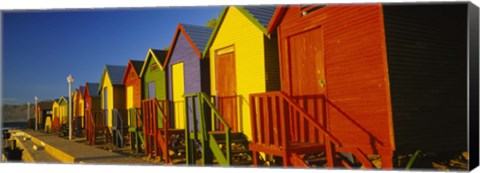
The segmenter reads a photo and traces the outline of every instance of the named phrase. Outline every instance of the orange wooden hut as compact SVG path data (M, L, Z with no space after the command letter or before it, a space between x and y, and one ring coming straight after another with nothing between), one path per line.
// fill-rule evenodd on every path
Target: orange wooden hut
M317 154L326 153L328 166L351 166L353 161L367 167L377 167L368 159L375 155L381 156L381 168L393 168L394 153L413 153L417 150L436 152L467 150L466 140L467 78L466 68L467 4L396 5L371 4L367 5L323 5L278 7L267 29L267 33L278 33L279 56L281 79L281 91L260 93L250 95L250 102L253 137L250 146L251 150L281 157L285 166L291 165L301 167L312 166Z
M141 81L139 75L142 67L144 63L144 61L133 60L129 60L128 64L124 73L122 81L125 85L126 90L125 97L126 102L126 107L128 111L128 121L130 141L130 146L132 150L137 150L139 153L141 148L141 143L143 140L141 117L141 108L142 88Z

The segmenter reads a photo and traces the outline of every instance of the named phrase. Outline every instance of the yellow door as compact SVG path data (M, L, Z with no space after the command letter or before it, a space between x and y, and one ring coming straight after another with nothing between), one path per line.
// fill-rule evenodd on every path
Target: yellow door
M184 123L185 121L185 108L183 95L184 93L184 64L182 63L177 63L179 64L174 64L172 67L172 88L174 107L174 119L175 123L174 124L176 129L184 129L185 127Z
M133 108L133 86L128 86L127 89L127 110L130 110L128 109ZM127 118L128 118L127 123L128 121L128 125L130 125L130 115L128 115ZM127 112L130 114L130 111Z

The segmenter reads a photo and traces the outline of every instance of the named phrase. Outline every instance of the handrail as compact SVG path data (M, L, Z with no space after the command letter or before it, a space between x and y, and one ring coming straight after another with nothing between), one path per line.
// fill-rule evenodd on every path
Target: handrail
M290 104L295 109L302 113L299 115L303 115L304 118L310 122L313 123L314 127L315 127L320 130L336 144L340 146L342 146L341 145L340 141L336 138L321 125L316 121L313 119L311 115L306 112L305 111L305 110L301 108L283 92L278 92L279 96L280 96Z
M209 99L208 95L203 92L199 92L194 94L187 94L182 96L185 98L192 97L196 97L198 98L198 102L201 108L203 105L203 103L207 103L207 104L213 112L213 115L224 125L225 129L225 140L226 152L224 156L226 158L226 162L231 165L231 156L230 158L231 152L231 145L230 138L231 128L228 124L223 118ZM202 115L201 119L203 135L203 139L207 139L207 133L205 122L205 117ZM185 125L188 129L189 124ZM195 125L195 121L193 121L194 123ZM192 117L195 118L195 116Z

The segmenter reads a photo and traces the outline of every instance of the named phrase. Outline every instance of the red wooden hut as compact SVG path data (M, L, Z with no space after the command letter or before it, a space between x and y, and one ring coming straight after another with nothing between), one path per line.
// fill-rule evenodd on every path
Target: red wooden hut
M284 166L290 165L302 167L311 166L318 153L326 153L328 166L351 166L351 162L361 163L365 167L375 167L369 159L374 155L381 156L381 168L393 168L394 153L412 153L417 150L428 151L445 151L466 150L467 133L466 128L466 69L467 4L463 4L440 4L404 6L374 4L364 5L323 5L278 7L267 29L267 33L278 33L279 57L281 77L281 91L255 94L250 95L250 102L253 137L250 149L256 154L260 152L281 157Z
M103 136L106 140L111 139L107 136L104 135L108 133L106 129L105 122L102 109L101 108L101 100L100 96L97 92L99 85L99 83L90 83L86 82L84 89L85 110L86 126L86 133L87 143L91 145L96 144L97 138Z
M142 92L141 94L141 81L139 75L142 67L145 61L130 60L125 71L122 81L125 85L126 91L126 107L128 111L128 119L130 142L130 146L132 150L136 149L138 153L141 148L141 142L143 141L141 117L140 113Z

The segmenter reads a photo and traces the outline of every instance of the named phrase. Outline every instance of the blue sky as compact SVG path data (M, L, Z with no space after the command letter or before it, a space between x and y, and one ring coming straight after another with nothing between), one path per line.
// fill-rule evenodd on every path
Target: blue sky
M88 82L99 82L105 64L127 65L129 59L144 60L149 48L162 49L169 46L178 23L183 23L199 25L204 25L206 21L219 15L223 7L219 6L193 7L116 9L75 10L25 11L17 11L3 12L2 31L2 46L3 104L18 104L28 102L34 102L34 96L38 96L40 100L59 98L64 95L68 95L68 85L66 78L70 73L74 78L73 89Z

